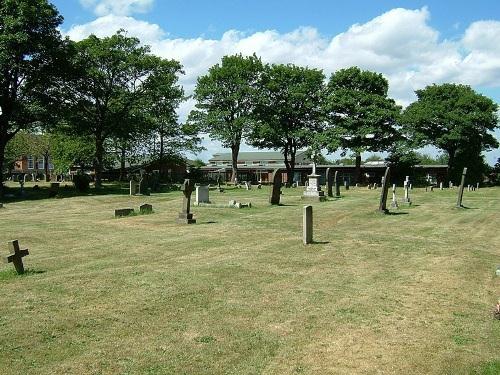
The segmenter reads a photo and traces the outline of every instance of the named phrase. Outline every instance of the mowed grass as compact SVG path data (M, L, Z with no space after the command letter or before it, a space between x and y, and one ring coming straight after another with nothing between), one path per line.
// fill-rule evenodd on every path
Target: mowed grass
M314 204L314 245L302 245L302 202L300 189L283 189L282 206L268 206L268 190L226 190L225 194L211 191L211 200L219 205L233 199L254 204L251 209L193 207L197 225L178 225L175 220L181 207L181 192L155 194L150 197L107 195L38 200L8 203L0 212L0 243L3 255L7 255L6 241L19 238L21 246L30 248L30 255L23 259L29 272L21 277L13 274L12 265L0 264L0 374L405 374L500 374L500 322L492 318L492 310L500 296L500 277L495 276L496 265L500 265L500 188L486 188L464 194L465 209L455 209L456 190L426 192L422 189L412 190L413 206L392 210L396 215L376 214L380 192L356 187L344 193L342 199ZM152 203L155 214L114 219L114 208L136 207L143 203Z

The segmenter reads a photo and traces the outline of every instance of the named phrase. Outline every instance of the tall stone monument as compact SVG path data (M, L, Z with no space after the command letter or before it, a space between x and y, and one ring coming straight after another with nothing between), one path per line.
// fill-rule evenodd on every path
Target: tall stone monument
M335 196L336 198L340 198L341 197L340 190L340 183L338 174L338 170L337 172L336 170L334 179L335 183Z
M185 179L181 189L184 195L183 200L182 212L179 213L177 221L178 223L187 224L192 224L196 223L196 219L193 219L193 215L190 211L190 207L191 195L193 191L194 186L190 179Z
M467 172L467 168L466 166L463 170L461 181L461 183L458 190L457 202L456 207L459 208L463 208L463 204L462 203L465 180Z
M329 197L333 197L333 181L332 170L331 168L327 168L326 173L326 184L327 196Z
M381 194L380 200L379 207L378 211L381 213L386 214L388 213L387 205L387 201L388 191L390 180L390 167L387 167L384 175Z
M269 200L270 204L275 205L279 205L280 203L281 188L282 182L282 174L280 169L275 169L272 175L272 182L270 195Z
M320 176L316 172L316 163L317 162L313 161L313 166L311 175L308 175L308 185L302 196L303 199L322 201L326 200L325 193L321 190L320 181L319 183Z

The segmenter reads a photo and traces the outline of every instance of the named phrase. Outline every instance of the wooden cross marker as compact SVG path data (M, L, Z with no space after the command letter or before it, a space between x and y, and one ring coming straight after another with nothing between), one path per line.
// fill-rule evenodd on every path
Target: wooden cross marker
M25 256L29 255L28 249L21 250L19 246L18 240L14 240L9 242L9 247L10 255L4 258L6 263L13 263L16 270L18 274L24 274L24 268L22 258Z

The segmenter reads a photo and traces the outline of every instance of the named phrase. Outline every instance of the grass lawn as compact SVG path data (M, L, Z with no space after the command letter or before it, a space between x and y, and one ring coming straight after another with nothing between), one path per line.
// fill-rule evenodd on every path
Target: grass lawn
M224 193L210 191L213 203L226 203L231 199L252 203L252 209L193 207L197 225L182 226L174 222L181 207L181 192L155 194L148 198L114 194L7 202L0 212L0 254L7 255L7 240L18 239L31 253L23 262L30 271L22 277L14 275L12 265L0 264L0 374L15 374L500 374L500 321L492 319L492 310L500 296L500 277L495 276L496 265L500 265L500 188L487 188L464 193L464 203L469 209L455 209L456 190L426 192L422 189L412 190L413 207L401 207L394 216L376 214L380 191L353 188L340 199L314 204L314 245L302 245L302 212L301 189L283 189L282 206L268 206L268 189L258 190L228 190ZM151 202L156 213L115 219L114 208L134 207Z

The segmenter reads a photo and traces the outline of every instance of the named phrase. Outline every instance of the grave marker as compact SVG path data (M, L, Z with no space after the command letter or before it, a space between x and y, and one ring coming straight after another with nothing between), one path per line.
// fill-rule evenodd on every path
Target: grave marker
M458 190L457 202L456 206L457 208L461 208L463 207L462 203L463 197L463 193L465 184L465 180L467 171L467 167L466 166L463 170L462 176L461 183Z
M190 211L190 204L191 196L193 189L193 185L189 179L185 179L181 189L184 195L183 200L182 212L179 213L177 221L178 223L187 224L192 224L196 223L196 219L193 219L193 215Z
M270 195L269 200L270 204L275 205L279 205L280 203L281 187L282 181L282 177L281 170L279 169L275 169L272 175L272 182Z
M13 240L15 241L10 241L8 247L11 254L4 258L5 263L13 263L17 273L22 274L25 272L22 257L29 255L28 249L21 250L19 246L18 240Z
M115 209L115 217L123 217L128 216L134 213L134 209L132 208L126 208L122 209Z
M144 204L139 207L139 209L141 214L151 214L153 211L153 206L150 204Z
M209 187L207 186L196 186L195 200L196 204L203 203L210 203L209 196Z
M333 179L332 172L331 168L327 168L326 173L326 184L327 196L329 197L333 197Z
M387 167L384 176L384 180L383 182L381 194L379 207L378 211L381 213L386 214L388 213L388 210L386 206L387 201L388 191L390 176L390 167Z
M341 197L340 190L340 186L338 172L337 170L335 173L334 179L335 183L335 196L336 198L340 198Z
M397 201L396 194L396 184L393 184L392 191L392 197L391 208L399 208Z
M312 206L308 205L310 206L304 206L303 211L303 242L305 245L310 244L313 242L313 210Z

